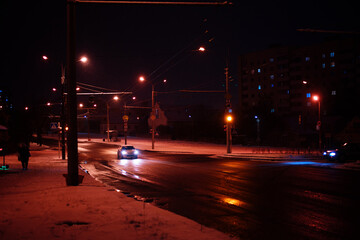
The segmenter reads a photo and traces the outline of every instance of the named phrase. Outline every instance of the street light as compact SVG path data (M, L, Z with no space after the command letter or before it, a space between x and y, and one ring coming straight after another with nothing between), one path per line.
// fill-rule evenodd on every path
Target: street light
M207 49L204 48L206 47L200 46L198 50L198 51L203 52Z
M316 127L316 129L319 133L319 151L321 152L322 147L320 146L322 146L321 133L321 104L320 97L318 95L314 95L313 97L313 101L318 102L318 121Z
M86 56L82 56L84 57L81 57L79 61L84 62L82 63L87 63L88 62L88 58Z
M62 159L65 159L66 157L65 144L65 135L64 126L66 125L65 112L65 101L66 103L65 96L65 68L63 64L61 64L61 94L62 102L61 113L60 122L62 130L61 132L61 136L62 154ZM88 58L84 56L77 61L79 62L86 63L88 60ZM47 61L51 60L48 56L44 55L43 54L42 59L45 61ZM53 88L54 93L56 89L57 88ZM77 91L80 89L76 89Z
M109 122L109 102L112 100L110 100L106 102L107 112L107 141L108 143L110 141L109 130L110 132L109 127L110 123ZM117 101L119 100L119 97L117 96L115 96L111 99Z
M151 125L152 131L151 129L152 137L152 149L156 148L155 147L155 121L156 117L155 108L155 93L156 93L154 89L155 84L153 82L152 84L152 105L151 107L152 111L150 117L151 123L152 127ZM143 82L145 81L145 77L141 76L139 77L139 81ZM163 83L165 83L168 81L165 79L164 78Z

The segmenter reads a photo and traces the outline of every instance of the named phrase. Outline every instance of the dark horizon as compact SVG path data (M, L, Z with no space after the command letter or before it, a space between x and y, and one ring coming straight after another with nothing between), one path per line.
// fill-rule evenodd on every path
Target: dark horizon
M139 75L152 76L151 81L160 81L167 78L167 90L191 89L220 90L224 89L224 69L226 65L227 51L231 77L235 80L231 86L231 92L236 99L237 91L237 57L241 54L264 49L274 44L287 45L303 45L317 42L335 34L300 32L296 29L303 28L344 31L355 31L359 29L359 22L355 10L349 4L335 5L323 1L319 3L305 2L298 6L282 1L271 2L243 3L234 2L232 6L171 6L95 4L77 4L77 56L86 55L89 59L87 66L77 65L77 81L111 89L133 91L139 99L148 99L150 93L149 84L142 86L136 81ZM5 53L2 59L2 77L1 86L9 91L15 106L22 107L29 104L40 104L51 97L51 87L60 86L61 64L65 64L66 1L49 1L26 2L18 4L9 1L3 2L4 12L1 21L5 34ZM212 97L196 96L191 100L201 103L212 103ZM195 50L201 45L206 46L207 52L201 53ZM50 59L45 63L42 59L43 54ZM224 105L222 100L218 106ZM185 96L181 101L187 101Z

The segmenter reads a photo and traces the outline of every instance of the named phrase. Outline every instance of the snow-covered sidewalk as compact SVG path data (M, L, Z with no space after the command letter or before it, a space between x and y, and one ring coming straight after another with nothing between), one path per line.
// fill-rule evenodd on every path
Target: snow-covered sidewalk
M29 170L23 171L16 155L6 156L6 163L10 166L9 170L0 170L0 239L137 239L141 240L164 239L218 239L225 240L231 238L223 233L203 226L191 220L143 202L137 201L98 182L79 169L79 174L86 176L79 186L66 186L66 182L63 176L67 171L67 162L58 158L58 152L50 149L40 149L33 146L29 163Z

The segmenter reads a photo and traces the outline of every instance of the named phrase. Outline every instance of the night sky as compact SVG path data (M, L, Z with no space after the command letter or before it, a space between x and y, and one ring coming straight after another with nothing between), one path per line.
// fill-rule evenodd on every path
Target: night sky
M263 49L273 44L294 45L298 44L302 45L320 41L332 34L299 32L295 29L304 28L344 31L358 31L360 27L360 19L354 1L343 1L335 3L327 1L234 1L232 6L182 6L91 4L77 4L77 56L87 55L89 63L84 66L79 63L77 69L77 81L102 87L122 91L133 91L137 99L149 100L151 84L139 84L137 78L141 75L147 76L147 82L158 83L156 91L170 91L182 89L223 90L225 81L224 70L228 53L230 72L232 78L231 89L236 105L237 83L237 58L240 54ZM8 90L15 107L45 103L51 96L51 88L60 86L60 68L66 57L66 0L38 1L14 1L6 0L1 2L1 27L2 35L1 81L0 87ZM225 98L220 94L182 94L175 93L162 95L160 100L170 104L207 104L223 106ZM201 44L208 50L203 53L196 51ZM46 63L42 59L42 54L50 57ZM162 79L167 79L166 87L161 84Z

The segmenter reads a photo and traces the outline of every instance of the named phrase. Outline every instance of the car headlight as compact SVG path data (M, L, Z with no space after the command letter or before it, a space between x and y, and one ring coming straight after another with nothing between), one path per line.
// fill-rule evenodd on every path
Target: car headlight
M336 152L332 152L328 155L330 155L330 157L332 157L336 156Z
M121 154L126 155L127 155L127 153L124 149L122 152L121 150Z
M136 149L134 152L135 155L138 155L139 153L138 149L137 151Z
M323 151L323 155L326 156L327 154L326 150L324 153Z

